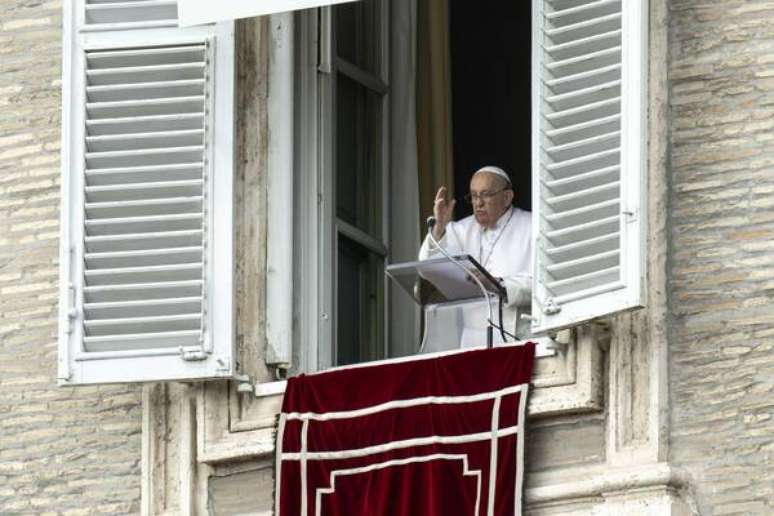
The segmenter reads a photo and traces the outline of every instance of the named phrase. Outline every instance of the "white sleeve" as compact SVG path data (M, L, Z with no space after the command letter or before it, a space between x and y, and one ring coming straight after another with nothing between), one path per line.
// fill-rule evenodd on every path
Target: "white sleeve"
M507 306L528 307L531 305L532 297L532 283L534 272L534 259L532 246L531 231L531 217L526 217L523 221L520 231L528 244L528 249L529 263L527 271L502 278L507 292L508 298Z
M454 245L459 243L459 239L454 228L454 223L452 222L447 225L445 233L438 242L449 254L461 254L461 247L458 245ZM419 252L418 259L423 260L433 258L438 256L442 256L442 254L431 240L428 234L426 235ZM451 232L454 236L449 236ZM450 242L452 239L454 243Z
M508 300L505 306L516 306L520 307L527 306L531 303L532 291L532 276L527 274L519 274L512 276L504 277L503 281L507 294Z

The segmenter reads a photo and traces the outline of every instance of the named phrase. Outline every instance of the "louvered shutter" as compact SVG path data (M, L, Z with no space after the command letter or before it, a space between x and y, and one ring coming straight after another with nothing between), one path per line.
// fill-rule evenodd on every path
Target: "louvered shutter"
M233 374L233 303L232 299L233 243L233 24L182 29L176 27L176 2L165 0L136 1L87 0L65 5L63 113L61 303L59 378L62 384L74 384L227 377Z
M646 1L640 0L533 0L533 198L535 246L535 285L533 297L533 332L545 332L641 305L644 264L644 182L646 162L646 64L647 32Z

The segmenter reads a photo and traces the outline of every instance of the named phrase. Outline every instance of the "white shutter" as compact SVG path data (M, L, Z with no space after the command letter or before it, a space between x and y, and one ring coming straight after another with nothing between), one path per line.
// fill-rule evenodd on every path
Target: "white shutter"
M225 377L233 375L233 215L233 24L186 29L176 28L175 1L159 0L130 1L86 0L65 5L63 109L61 309L59 378L62 384L75 384Z
M533 291L533 332L545 332L641 305L644 252L645 205L643 201L646 160L647 4L645 0L533 0L533 198L535 246L535 283Z
M187 26L226 20L231 21L241 18L272 14L348 2L355 0L221 0L217 1L189 0L178 0L178 6L179 22L181 26Z

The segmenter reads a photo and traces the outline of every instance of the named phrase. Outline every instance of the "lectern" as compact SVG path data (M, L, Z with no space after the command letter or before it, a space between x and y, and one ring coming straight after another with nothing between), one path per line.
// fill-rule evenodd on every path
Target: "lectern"
M386 268L385 273L398 284L422 307L424 316L424 330L420 352L435 352L470 347L490 345L505 342L505 332L499 331L502 327L498 307L506 297L506 290L493 276L470 255L459 255L391 265Z

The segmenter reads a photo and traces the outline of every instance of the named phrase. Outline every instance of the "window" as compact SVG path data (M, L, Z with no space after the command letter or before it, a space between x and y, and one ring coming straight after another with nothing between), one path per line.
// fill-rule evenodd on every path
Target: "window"
M168 3L136 2L120 6L94 0L79 0L67 5L64 63L62 277L60 341L60 378L67 383L222 377L233 375L232 223L233 23L183 29L176 27L176 13ZM365 0L351 3L292 0L208 3L180 0L182 19L208 21L258 13L240 10L238 4L260 5L261 14L338 3L336 8L308 9L297 16L296 89L296 185L283 202L306 210L295 222L295 239L304 245L286 266L295 270L294 337L298 370L313 370L337 364L410 353L419 326L416 312L401 309L380 273L385 263L410 259L419 241L420 200L416 197L416 120L410 121L417 78L407 71L415 53L407 41L416 18L401 26L393 23L403 0ZM647 18L645 1L595 0L532 0L532 125L531 129L532 201L536 262L533 304L533 329L544 333L641 305L644 255L644 202ZM113 290L119 298L94 297L93 293ZM141 80L145 71L155 71L159 81ZM199 241L169 239L192 235L199 230ZM144 302L152 290L154 311Z

